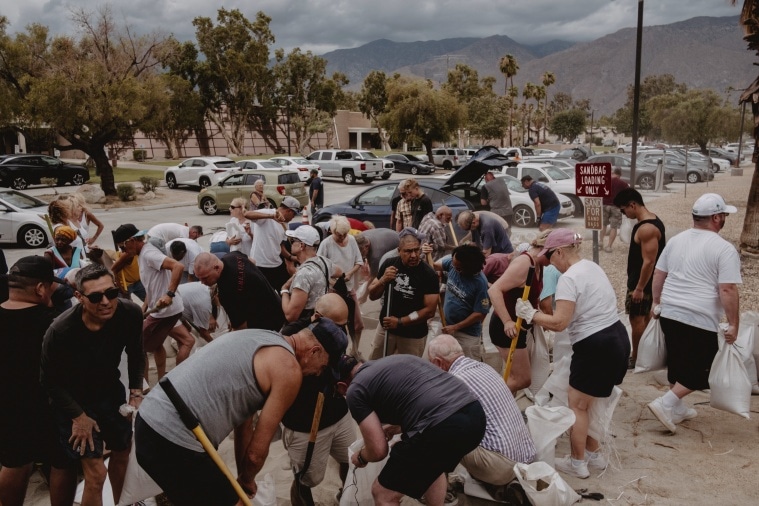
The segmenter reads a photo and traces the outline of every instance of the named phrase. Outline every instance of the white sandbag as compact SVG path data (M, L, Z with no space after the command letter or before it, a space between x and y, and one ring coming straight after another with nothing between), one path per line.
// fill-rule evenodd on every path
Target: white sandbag
M563 357L558 362L554 362L553 372L545 383L543 388L549 392L553 397L549 404L551 406L568 406L568 398L567 391L569 380L571 360L571 352Z
M741 314L737 340L736 343L743 358L746 369L752 384L752 393L759 394L759 385L757 380L759 376L759 312L752 311L748 311Z
M464 482L464 494L470 497L475 497L494 502L504 504L510 504L506 501L497 499L490 495L482 482L472 477L466 469L466 468L459 464L454 471Z
M637 223L637 219L630 219L623 215L622 222L618 235L619 239L625 244L630 244L632 234L632 230Z
M517 478L533 506L569 506L579 501L581 498L552 467L544 462L535 462L531 464L517 463L514 468Z
M564 356L571 356L572 352L572 347L568 331L566 329L560 332L556 332L554 336L553 351L552 355L554 364L560 361Z
M273 476L271 473L267 473L260 479L256 479L257 490L256 494L251 501L254 506L276 506L277 502L275 481Z
M665 368L667 356L665 338L658 318L652 318L643 333L639 342L638 353L634 373L660 370Z
M361 505L374 504L374 500L371 491L372 485L374 481L379 475L389 457L389 453L387 457L379 462L370 462L363 468L356 468L352 462L353 455L362 449L364 445L363 439L359 439L349 446L348 453L349 468L340 502L340 506L357 506Z
M605 441L609 430L615 408L622 394L622 390L615 385L610 396L605 398L594 398L588 413L589 421L588 435L598 441Z
M531 332L533 339L529 341L529 355L531 370L531 382L529 390L533 396L541 389L551 373L551 365L548 347L545 335L541 326L534 325Z
M724 340L724 331L721 323L719 334L719 342L720 348L714 359L708 379L711 391L710 398L710 406L722 410L737 414L749 419L752 385L740 354L734 344L729 346Z
M536 448L536 455L535 460L545 462L550 465L553 465L555 457L555 443L557 438L574 424L576 418L574 413L570 408L563 406L555 407L533 406L528 406L525 411L527 418L527 425Z
M148 498L155 497L163 491L139 464L136 457L136 446L133 441L130 453L121 496L117 506L128 506Z

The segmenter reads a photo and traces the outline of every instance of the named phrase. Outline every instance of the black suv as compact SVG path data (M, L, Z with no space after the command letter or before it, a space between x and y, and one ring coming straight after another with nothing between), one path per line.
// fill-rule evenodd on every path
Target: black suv
M25 190L29 185L38 184L43 184L41 179L46 178L55 179L58 186L62 186L68 183L79 186L89 180L89 171L84 166L65 163L56 158L44 155L34 154L13 154L11 155L0 155L0 186L9 187L18 190Z

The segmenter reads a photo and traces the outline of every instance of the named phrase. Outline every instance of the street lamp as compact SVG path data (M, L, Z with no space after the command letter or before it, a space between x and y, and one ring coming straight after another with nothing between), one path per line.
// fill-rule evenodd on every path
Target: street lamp
M291 156L291 132L290 128L291 124L290 122L291 106L291 100L293 96L292 94L288 94L287 97L287 148L288 156Z
M592 154L593 148L593 131L594 115L595 109L591 109L590 130L589 149Z

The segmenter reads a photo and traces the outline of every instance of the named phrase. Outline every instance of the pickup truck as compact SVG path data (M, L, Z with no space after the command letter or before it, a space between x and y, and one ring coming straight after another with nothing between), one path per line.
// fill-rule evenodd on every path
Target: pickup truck
M369 159L367 155L359 155L359 153L372 153L356 150L337 150L330 149L314 151L306 159L317 161L322 171L323 177L337 178L341 178L346 184L355 184L360 177L367 184L377 177L382 177L384 170L384 162L380 159Z

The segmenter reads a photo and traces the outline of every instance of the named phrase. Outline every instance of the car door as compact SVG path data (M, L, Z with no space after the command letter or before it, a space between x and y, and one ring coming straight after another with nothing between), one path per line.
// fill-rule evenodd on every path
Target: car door
M16 173L17 175L21 175L26 179L28 184L38 184L41 182L41 178L49 177L53 177L42 162L41 158L38 156L25 156L17 158L16 163L19 167Z
M0 242L15 242L15 238L13 233L14 211L13 209L1 202L0 203Z
M198 179L196 178L193 179L193 165L194 159L189 159L180 163L174 173L176 177L178 184L189 185L193 184Z
M371 221L377 228L384 227L389 227L392 208L392 198L397 195L397 183L390 183L377 186L366 191L356 197L351 203L352 208L351 217L363 221Z
M252 180L248 186L246 178L251 175L245 174L232 174L221 181L220 188L216 190L217 196L217 209L220 211L227 211L233 198L242 197L247 201L251 192L253 191L253 185L256 180Z

